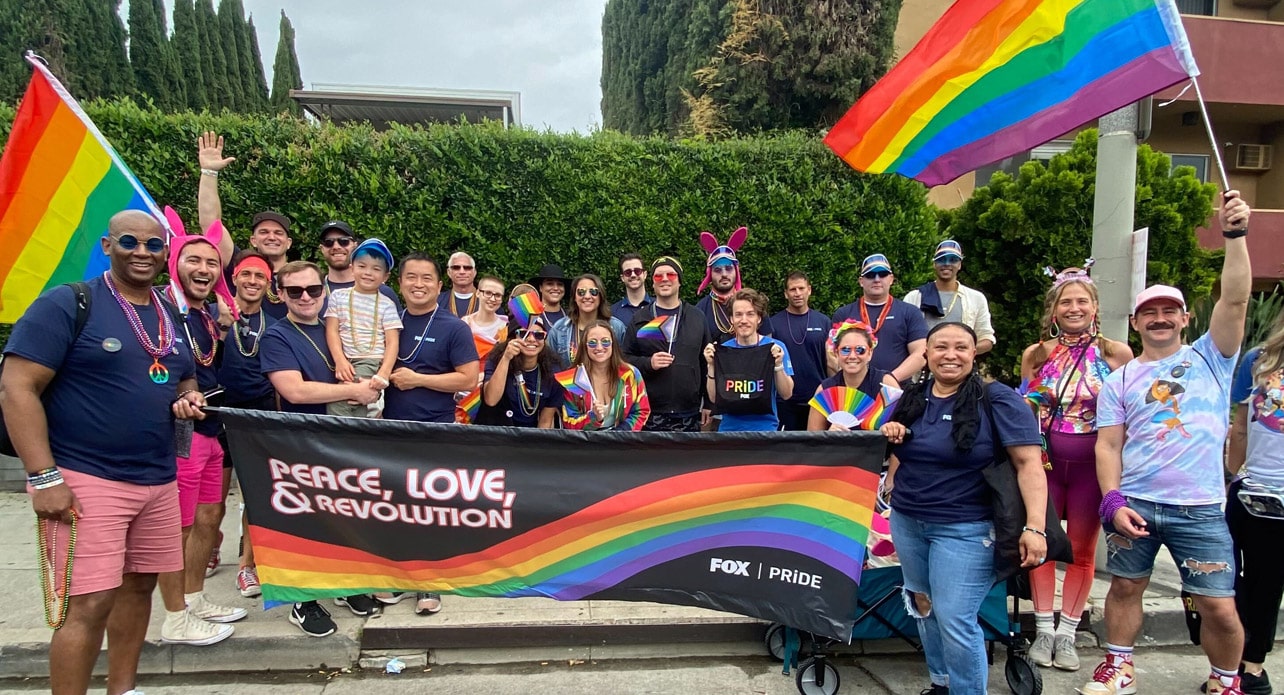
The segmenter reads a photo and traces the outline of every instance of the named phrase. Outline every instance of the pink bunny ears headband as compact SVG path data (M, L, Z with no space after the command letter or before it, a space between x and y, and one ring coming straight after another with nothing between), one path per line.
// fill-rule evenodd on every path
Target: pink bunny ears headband
M729 261L736 265L736 278L734 288L738 292L741 288L741 279L738 259L736 254L747 238L747 227L742 226L733 232L725 245L720 245L715 237L708 231L701 232L699 236L700 244L708 254L706 265L706 274L704 279L697 290L697 294L702 293L711 280L711 270L714 264L720 261Z
M1082 268L1070 267L1058 273L1052 266L1046 266L1042 269L1044 274L1054 279L1052 287L1054 290L1067 283L1072 282L1080 282L1091 285L1095 284L1089 274L1089 271L1096 262L1093 258L1086 259Z
M186 315L189 309L185 294L181 285L178 272L178 265L184 247L191 243L201 242L210 243L218 253L219 243L225 231L223 224L217 220L211 224L204 235L197 234L187 235L181 217L169 206L163 210L173 236L169 240L169 253L167 265L170 278L169 285L170 293L181 313ZM214 281L214 293L225 301L234 320L239 319L239 313L231 292L228 286L220 262L220 269Z

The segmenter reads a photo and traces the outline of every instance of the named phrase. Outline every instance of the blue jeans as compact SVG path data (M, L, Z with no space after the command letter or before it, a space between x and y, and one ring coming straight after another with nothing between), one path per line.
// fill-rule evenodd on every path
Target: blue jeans
M988 666L983 632L978 622L979 611L994 582L994 529L991 521L944 523L924 522L898 513L893 509L891 516L892 537L902 566L906 606L910 615L916 619L932 682L960 693L987 693ZM919 611L912 594L924 594L932 603L925 616Z
M1128 497L1128 506L1146 521L1147 537L1129 539L1117 533L1112 524L1105 524L1109 573L1130 580L1150 577L1161 545L1166 546L1181 574L1183 589L1192 594L1217 598L1234 597L1236 576L1233 543L1220 504L1182 506L1159 503ZM1233 498L1230 504L1239 504Z

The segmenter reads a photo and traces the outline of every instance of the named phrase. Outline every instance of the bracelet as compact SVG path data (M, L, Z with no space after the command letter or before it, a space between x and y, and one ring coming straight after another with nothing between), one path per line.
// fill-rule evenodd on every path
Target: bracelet
M1118 510L1127 506L1127 500L1118 489L1110 491L1104 495L1102 501L1099 506L1099 515L1102 519L1103 525L1112 522L1114 516Z
M33 489L40 490L47 489L64 483L60 470L55 467L45 469L35 474L29 475L27 479L28 483Z
M1223 237L1227 239L1234 239L1246 236L1248 230L1246 226L1245 228L1237 230L1223 230L1222 233Z
M775 366L774 371L779 372L784 371L784 366L782 365L777 365L779 366Z
M715 377L711 375L708 375L707 378L709 380L715 380Z
M186 395L200 392L196 389L189 389L178 394L178 395L174 400L171 405L177 404L179 401L183 400Z
M219 176L219 171L217 170L202 168L201 171L201 175L216 178Z
M1027 526L1022 526L1022 532L1031 532L1041 536L1047 539L1047 535L1046 531L1037 529Z
M39 484L32 484L32 488L35 490L46 490L64 484L64 480L59 476L57 479Z
M58 472L58 468L54 466L49 467L28 475L28 479Z

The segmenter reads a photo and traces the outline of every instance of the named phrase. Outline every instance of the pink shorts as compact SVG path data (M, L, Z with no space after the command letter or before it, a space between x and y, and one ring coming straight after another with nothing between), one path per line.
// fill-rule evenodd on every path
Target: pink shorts
M183 562L180 518L175 483L147 486L109 480L63 468L62 475L84 511L78 519L69 595L82 595L121 587L124 573L155 574L183 570ZM55 576L59 585L66 566L71 529L65 524L42 520L48 542L55 545Z
M177 474L178 496L182 527L190 527L194 522L197 505L202 504L217 504L222 503L223 451L217 437L194 433L189 458L177 457Z

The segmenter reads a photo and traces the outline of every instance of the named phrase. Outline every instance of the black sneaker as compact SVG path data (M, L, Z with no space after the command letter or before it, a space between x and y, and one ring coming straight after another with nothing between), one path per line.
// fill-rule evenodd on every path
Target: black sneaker
M936 684L931 684L930 687L921 691L920 695L949 695L949 687Z
M337 627L329 612L316 601L310 601L302 603L295 603L289 617L290 622L296 625L306 634L313 637L324 637L334 633Z
M355 615L359 617L365 617L378 612L376 601L368 595L362 594L344 597L339 597L333 600L337 606L346 607Z
M1255 675L1245 672L1241 672L1241 682L1240 680L1241 691L1246 695L1273 695L1273 690L1268 675L1264 669L1260 675Z

